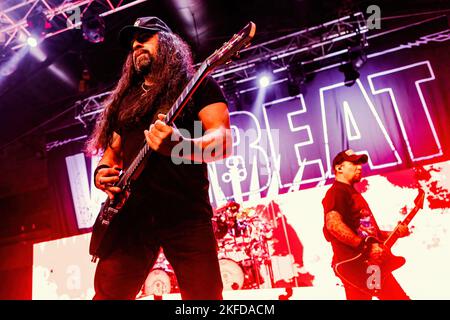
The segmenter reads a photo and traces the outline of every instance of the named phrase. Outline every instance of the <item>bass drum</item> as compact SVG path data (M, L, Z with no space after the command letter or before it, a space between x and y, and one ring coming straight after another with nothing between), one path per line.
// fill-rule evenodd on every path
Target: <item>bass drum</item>
M225 258L219 260L221 274L224 290L237 290L242 288L244 283L245 277L244 272L240 266L235 261L230 259Z
M176 278L174 274L161 268L155 268L149 273L146 279L142 288L142 295L146 296L150 295L161 296L165 294L176 292Z

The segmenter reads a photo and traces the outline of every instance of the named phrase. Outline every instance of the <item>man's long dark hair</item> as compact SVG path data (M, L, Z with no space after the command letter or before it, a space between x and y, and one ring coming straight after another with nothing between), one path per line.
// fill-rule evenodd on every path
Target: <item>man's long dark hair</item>
M124 64L121 77L106 104L103 112L99 117L91 136L86 144L86 153L95 154L111 145L114 129L121 127L131 127L137 124L150 113L166 113L172 105L193 73L192 55L189 46L178 36L172 33L159 32L158 35L159 39L158 43L157 58L152 61L151 70L149 75L153 84L145 95L141 86L145 78L135 70L132 51L129 53Z

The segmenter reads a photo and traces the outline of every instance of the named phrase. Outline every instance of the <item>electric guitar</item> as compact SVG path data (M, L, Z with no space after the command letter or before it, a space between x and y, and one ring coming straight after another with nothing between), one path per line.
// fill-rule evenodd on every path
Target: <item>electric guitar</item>
M123 191L116 194L113 200L106 199L102 206L94 224L90 244L89 252L92 256L92 261L95 262L97 258L101 258L112 248L112 241L117 235L114 226L116 222L116 216L119 215L131 193L131 186L141 174L152 151L144 140L142 147L127 169L120 174L118 183L113 184ZM172 125L201 83L217 66L229 62L231 58L237 55L241 49L249 45L255 34L256 26L253 22L249 22L245 27L205 60L187 84L171 108L167 113L164 122L169 125Z
M419 188L419 193L414 201L415 206L408 214L403 221L398 223L396 227L391 233L387 239L383 242L374 237L367 237L365 240L365 246L361 253L350 259L337 263L334 268L337 275L346 283L369 295L376 296L379 291L383 286L384 279L388 274L404 265L406 261L403 257L396 256L391 253L391 248L399 238L398 229L400 224L408 225L423 206L425 196L425 192ZM372 243L382 243L387 250L387 256L380 265L371 262L369 256Z

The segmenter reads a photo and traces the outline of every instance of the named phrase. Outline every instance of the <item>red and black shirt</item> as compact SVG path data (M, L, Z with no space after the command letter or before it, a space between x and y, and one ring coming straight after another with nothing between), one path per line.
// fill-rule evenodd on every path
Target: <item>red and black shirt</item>
M322 201L325 215L331 211L337 211L342 217L345 224L356 234L362 238L369 236L379 237L380 231L378 227L368 204L361 194L351 185L335 181L326 194ZM334 253L333 262L334 263L356 256L357 250L343 243L337 239L328 231L325 224L323 230L325 238L332 244Z

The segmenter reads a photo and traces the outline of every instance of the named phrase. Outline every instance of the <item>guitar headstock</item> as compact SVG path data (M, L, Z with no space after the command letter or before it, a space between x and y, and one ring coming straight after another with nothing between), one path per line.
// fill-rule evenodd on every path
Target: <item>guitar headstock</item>
M419 188L419 192L417 196L414 201L416 207L422 209L424 204L425 194L424 190Z
M220 65L227 63L230 59L239 54L240 50L248 45L254 36L256 31L256 26L253 22L249 22L243 29L236 34L227 42L219 49L217 50L211 55L206 59L206 64L208 69L212 69Z

